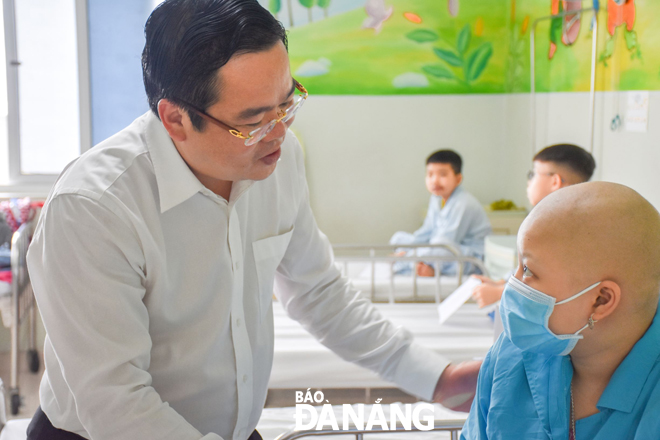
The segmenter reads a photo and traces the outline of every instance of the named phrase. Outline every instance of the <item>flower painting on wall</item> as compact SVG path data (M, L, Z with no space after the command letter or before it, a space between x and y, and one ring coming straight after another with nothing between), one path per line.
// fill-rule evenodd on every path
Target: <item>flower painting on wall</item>
M536 87L537 91L583 91L589 89L593 28L598 30L598 90L660 89L660 55L642 51L644 46L660 42L660 29L651 25L660 18L660 2L652 0L299 0L259 0L287 27L292 73L314 94L345 95L446 94L527 92L530 88L530 38L535 37ZM598 8L598 27L594 28L594 7Z

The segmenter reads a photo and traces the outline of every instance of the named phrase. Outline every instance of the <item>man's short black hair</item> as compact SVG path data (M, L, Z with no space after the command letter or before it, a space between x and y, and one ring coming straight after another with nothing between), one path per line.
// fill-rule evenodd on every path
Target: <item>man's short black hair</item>
M441 163L450 164L455 174L460 174L462 169L462 159L459 154L452 150L438 150L429 156L426 161L426 165L433 163Z
M590 180L592 176L596 166L594 158L589 152L578 146L571 144L557 144L545 148L537 153L534 157L533 161L549 162L564 166L572 171L585 182Z
M274 17L255 0L166 0L152 12L145 25L146 42L142 55L143 78L150 109L158 116L157 104L162 99L167 99L185 108L184 101L204 110L219 100L216 72L235 55L265 51L281 42L287 47L286 29ZM201 130L204 126L203 119L187 108L188 113L195 128Z

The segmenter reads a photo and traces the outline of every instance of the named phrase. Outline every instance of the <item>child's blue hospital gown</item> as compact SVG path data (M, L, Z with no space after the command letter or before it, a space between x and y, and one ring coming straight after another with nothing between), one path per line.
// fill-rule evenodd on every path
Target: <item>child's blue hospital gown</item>
M441 197L432 195L425 220L421 228L414 233L400 232L395 233L391 239L390 244L400 245L415 244L451 244L465 256L475 257L483 260L484 252L484 238L492 232L490 222L483 208L477 199L459 185L449 198L443 208ZM438 255L452 255L448 250L439 248L418 248L417 256ZM443 274L455 274L456 263L443 263L441 270ZM398 272L409 271L412 267L410 263L397 263L394 268ZM473 271L472 265L466 265L466 273ZM406 255L414 256L414 252L410 250Z
M519 351L503 333L488 354L480 370L476 395L468 418L463 429L461 440L507 440L514 439L537 440L567 440L569 435L570 388L573 372L569 356L546 357ZM660 318L657 312L653 323L619 366L597 403L599 413L576 421L576 440L660 440Z

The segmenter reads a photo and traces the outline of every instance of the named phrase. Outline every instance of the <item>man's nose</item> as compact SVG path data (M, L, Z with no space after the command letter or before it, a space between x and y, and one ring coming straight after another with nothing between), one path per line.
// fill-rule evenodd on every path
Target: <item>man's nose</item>
M275 125L271 131L266 137L266 140L272 140L278 138L284 137L285 136L288 125L283 122L280 122L275 124Z

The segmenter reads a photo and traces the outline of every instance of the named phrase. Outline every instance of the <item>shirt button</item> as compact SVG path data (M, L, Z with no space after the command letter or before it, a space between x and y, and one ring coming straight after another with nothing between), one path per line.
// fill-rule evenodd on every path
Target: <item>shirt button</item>
M239 430L237 433L238 437L240 438L244 438L244 432L243 430Z
M248 379L248 376L247 375L243 375L243 379L242 377L244 383L246 383Z
M237 261L235 262L234 263L234 269L237 270L239 269L239 262Z
M241 319L239 318L237 319L236 320L236 326L239 327L241 326Z

